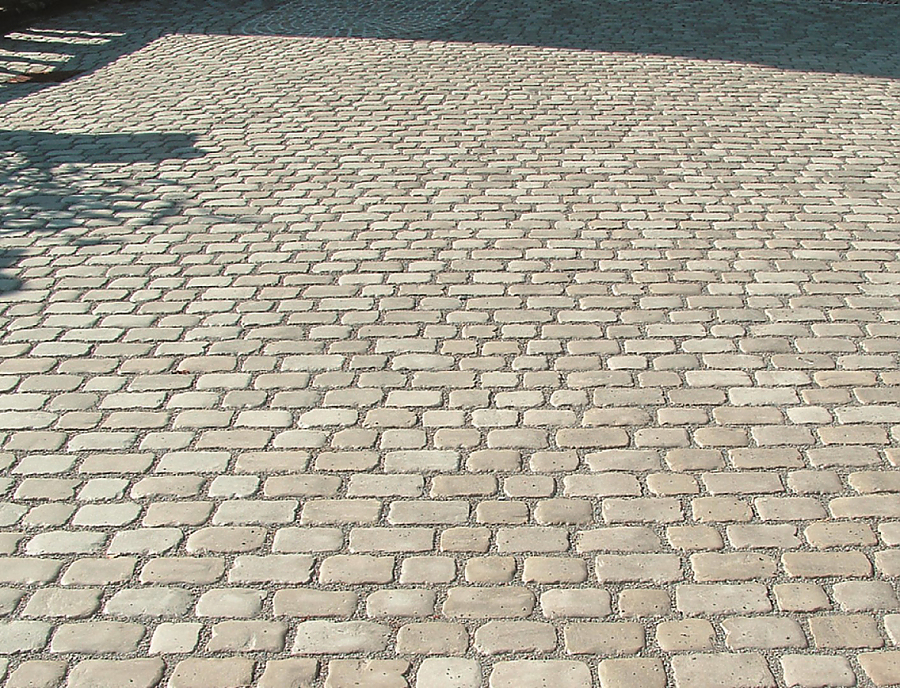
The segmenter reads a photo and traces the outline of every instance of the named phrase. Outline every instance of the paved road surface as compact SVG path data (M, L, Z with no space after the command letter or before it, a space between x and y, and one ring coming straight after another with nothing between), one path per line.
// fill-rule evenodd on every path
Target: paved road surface
M893 685L900 683L900 448L900 7L764 0L484 0L165 3L109 2L22 29L2 40L0 62L9 75L60 70L78 73L59 84L23 81L0 89L0 667L10 687L189 687L648 688Z

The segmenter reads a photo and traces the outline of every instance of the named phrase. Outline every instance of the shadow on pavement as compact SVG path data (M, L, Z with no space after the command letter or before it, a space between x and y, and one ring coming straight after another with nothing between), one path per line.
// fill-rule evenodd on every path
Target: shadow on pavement
M0 81L8 81L23 72L57 69L85 74L166 34L317 36L375 38L534 46L575 50L651 54L767 66L780 69L900 78L900 4L859 4L834 0L297 0L279 3L275 0L220 0L200 3L120 0L59 16L49 22L53 28L28 29L9 34L0 41ZM8 102L48 84L0 84L0 102Z
M130 233L179 212L182 206L170 193L175 182L159 178L158 165L165 160L199 158L204 154L195 144L195 136L179 133L79 134L0 130L0 236L4 241L4 250L0 251L0 294L21 289L21 281L7 272L29 255L28 247L40 237L47 239L66 252L78 247L120 243ZM92 231L101 227L119 228L116 233Z

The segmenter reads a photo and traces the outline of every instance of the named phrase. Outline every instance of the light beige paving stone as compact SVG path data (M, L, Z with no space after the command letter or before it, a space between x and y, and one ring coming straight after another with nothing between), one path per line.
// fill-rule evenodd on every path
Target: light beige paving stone
M697 654L676 656L672 660L672 669L676 685L680 688L723 687L756 686L760 688L774 688L776 682L763 656L755 653L745 653L741 654Z
M259 688L306 688L312 685L318 672L318 663L314 660L292 658L290 659L270 660L266 662L264 671L259 680Z
M839 656L817 655L800 655L786 654L780 659L783 672L783 678L786 685L792 688L796 686L806 688L824 688L832 686L852 686L857 685L856 677L847 658Z
M405 654L421 654L430 655L440 653L455 655L464 653L468 647L469 643L468 633L465 627L461 625L435 621L407 624L401 627L397 634L396 644L398 653Z
M11 688L49 688L53 686L58 686L63 679L68 667L66 663L61 661L37 660L30 660L21 663L16 669L10 672L5 685Z
M704 619L686 619L682 621L665 621L658 624L656 628L656 640L662 650L667 652L676 651L698 651L714 649L715 639L715 631L711 623Z
M816 647L821 648L880 648L885 644L881 636L874 616L858 614L854 615L847 615L832 615L809 618L809 628Z
M5 655L12 655L42 649L46 644L52 628L50 624L38 621L13 621L1 623L0 628L0 652Z
M558 589L544 591L540 597L540 604L543 615L548 618L600 618L608 615L612 612L610 592L602 589Z
M197 616L250 618L256 615L260 610L266 592L250 588L214 588L203 593L197 602L196 611Z
M409 667L408 662L401 660L331 660L328 664L328 673L324 684L326 688L348 688L359 685L369 685L375 688L405 688L409 685L405 677Z
M476 660L457 658L429 657L421 663L416 675L416 688L480 688L482 681L481 668Z
M202 628L202 624L189 622L164 622L157 626L151 639L149 651L152 654L180 654L193 652L197 645L199 634Z
M362 652L376 652L385 649L388 641L389 628L384 625L372 622L358 621L338 622L337 621L303 621L297 625L296 635L292 650L293 654L310 654L314 655Z
M514 660L495 663L489 679L490 688L506 688L516 685L525 688L542 688L546 686L555 685L564 688L588 688L591 684L591 675L588 666L581 662L558 660Z
M664 554L630 554L628 555L598 555L595 560L595 567L597 578L601 583L612 582L650 582L658 584L680 580L683 576L681 566L681 561L677 556Z
M511 586L503 588L464 588L458 587L450 588L442 610L444 615L453 618L479 619L484 618L513 618L528 617L535 605L535 595L528 589Z
M216 688L241 688L252 685L252 677L254 664L252 660L240 658L189 658L180 661L176 665L168 683L169 688L199 688L203 687Z
M50 646L50 652L57 653L126 654L136 651L139 643L146 633L146 629L142 624L110 621L91 621L77 623L63 624L55 630Z
M18 605L20 601L26 594L24 590L19 590L12 588L0 588L0 615L5 616L9 615Z
M278 652L283 649L288 626L280 622L256 621L223 621L212 626L211 636L206 648L212 652Z
M165 666L161 660L155 659L130 659L126 660L83 660L73 667L68 677L67 686L74 688L111 688L122 685L123 680L127 680L130 684L140 688L152 688L158 685L162 678Z
M877 686L885 686L896 684L900 677L898 673L900 669L900 655L896 652L874 652L857 655L859 662L868 678Z
M763 613L771 611L772 607L765 585L753 583L741 584L706 584L702 585L684 584L676 587L676 607L680 612L691 615L752 612Z
M725 645L732 650L759 649L769 649L786 647L797 648L803 648L807 646L807 642L801 626L794 619L777 618L732 617L723 621L722 626L725 632Z
M151 586L142 588L126 588L118 591L107 601L104 607L104 614L123 617L177 617L182 615L186 612L192 601L190 593L182 589Z
M892 585L886 581L844 581L834 585L832 589L832 595L842 610L854 612L861 611L888 610L896 609L900 605Z
M629 686L641 685L650 688L664 688L666 684L666 675L662 662L658 659L631 658L629 659L606 659L601 661L598 668L598 674L601 688L625 688Z
M669 614L671 606L668 592L664 590L638 589L626 589L619 593L618 604L619 611L623 616L634 617L643 617Z
M644 629L641 623L627 622L580 622L568 624L564 628L564 638L565 648L568 654L592 654L604 656L609 656L625 654L636 654L644 647Z
M36 591L31 597L22 612L24 617L45 617L83 618L89 616L99 608L102 591L98 589L71 589L47 587Z
M518 653L541 654L552 651L556 648L557 642L556 632L552 624L542 622L524 621L491 621L478 628L475 632L473 646L480 653L489 655L511 653Z

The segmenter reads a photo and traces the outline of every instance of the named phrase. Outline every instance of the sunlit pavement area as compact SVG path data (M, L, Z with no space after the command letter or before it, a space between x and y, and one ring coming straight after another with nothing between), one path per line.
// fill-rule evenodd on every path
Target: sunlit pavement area
M185 2L106 2L18 28L0 42L0 566L0 669L8 687L335 688L763 688L900 685L900 366L900 6L799 0L468 0Z

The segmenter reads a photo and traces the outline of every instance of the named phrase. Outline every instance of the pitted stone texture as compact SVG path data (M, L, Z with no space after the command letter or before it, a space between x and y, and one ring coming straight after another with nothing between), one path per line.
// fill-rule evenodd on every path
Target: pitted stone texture
M590 688L592 683L590 670L587 665L581 662L558 660L516 660L500 662L495 665L490 675L489 682L490 688L512 688L517 685L526 688L549 688L553 686L560 688Z
M78 663L70 672L67 685L70 688L117 688L127 681L127 685L137 688L152 688L158 685L163 676L165 666L161 659L134 659L132 660L86 660Z
M481 669L477 661L468 659L456 658L429 657L422 662L416 675L416 688L480 688L482 681Z
M241 688L252 685L253 665L253 660L236 658L218 659L189 658L181 661L176 664L168 685L172 688Z
M375 688L407 688L408 684L404 676L408 670L409 664L401 660L332 660L328 665L328 672L325 682L325 688L351 688L355 686L366 685Z
M763 655L748 653L746 654L726 654L684 655L673 657L672 666L676 685L680 688L711 688L716 687L739 688L745 686L757 686L761 688L775 688L776 684Z

